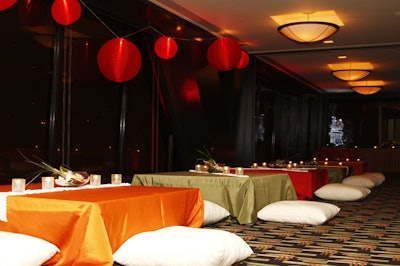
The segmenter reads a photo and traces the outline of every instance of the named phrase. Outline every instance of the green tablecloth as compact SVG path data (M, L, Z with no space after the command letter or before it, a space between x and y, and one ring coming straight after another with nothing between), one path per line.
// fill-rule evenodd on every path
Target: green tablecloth
M323 169L327 169L330 180L330 183L341 183L343 179L347 176L351 175L352 170L351 167L343 166L331 166L318 165L312 167Z
M245 224L254 223L257 219L257 212L265 206L270 203L283 200L293 200L297 199L296 193L288 174L270 174L250 173L248 177L244 177L217 175L205 173L195 173L187 171L188 172L174 172L135 174L132 181L132 185L153 186L184 187L191 187L200 188L204 199L211 201L225 208L237 219L240 224Z

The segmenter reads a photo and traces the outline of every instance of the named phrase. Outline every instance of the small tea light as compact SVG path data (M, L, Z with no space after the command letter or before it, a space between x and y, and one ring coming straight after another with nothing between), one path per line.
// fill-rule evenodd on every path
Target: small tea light
M379 147L375 146L374 145L374 149L377 149Z
M360 162L360 159L358 157L357 162Z
M263 162L262 165L262 167L265 167L263 168L267 167L267 163L265 162Z
M114 184L121 184L122 180L122 174L112 174L111 177L111 183Z
M43 176L41 180L42 182L42 189L44 190L49 189L53 189L54 187L54 177L52 176L44 176L44 178Z
M349 158L346 158L347 163L349 160Z
M223 166L223 173L225 174L229 174L230 172L230 167L228 166Z
M210 168L206 165L203 165L202 167L203 171L207 172L209 169Z
M24 178L13 178L12 181L12 192L24 192L25 190L25 182L26 182Z
M202 166L200 164L196 164L195 167L195 171L201 171L202 170Z
M297 167L297 163L293 163L293 167L296 168Z
M339 162L338 165L341 166L344 164L341 162Z
M325 160L324 165L328 165L328 162L326 161Z
M258 164L257 163L253 163L252 167L254 168L258 168Z
M316 161L318 159L315 157L314 156L313 161Z
M243 175L244 171L242 167L236 167L235 170L235 174L238 175Z
M330 158L325 158L325 161L328 161L329 159Z
M91 174L89 178L90 178L90 185L93 186L99 186L101 183L101 175L95 174Z
M288 169L291 169L292 168L292 164L290 162L287 166Z
M300 165L304 165L304 161L300 161L299 163Z

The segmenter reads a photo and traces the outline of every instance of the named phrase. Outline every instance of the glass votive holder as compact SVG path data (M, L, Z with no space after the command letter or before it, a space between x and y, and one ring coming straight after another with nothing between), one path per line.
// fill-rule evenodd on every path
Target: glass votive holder
M341 166L344 164L341 162L339 162L338 165Z
M328 162L326 161L325 160L324 165L328 165Z
M13 178L12 181L12 192L24 192L25 190L25 186L26 180L23 178Z
M112 174L111 177L111 183L114 184L121 184L122 182L122 174Z
M244 171L242 167L236 167L235 170L235 174L238 175L243 175L244 173Z
M89 176L90 180L90 185L93 186L100 186L101 182L101 175L96 174L92 174Z
M196 164L195 167L195 171L202 171L202 165L198 164Z
M253 163L252 168L258 168L258 164L257 163Z
M41 178L42 184L42 189L44 190L49 189L53 189L54 187L54 177L52 176L45 176Z
M266 168L267 167L267 163L265 162L263 162L262 165L263 168Z
M229 174L230 172L230 167L228 166L223 166L223 173L225 174Z
M203 165L201 169L203 171L208 172L209 168L207 165Z

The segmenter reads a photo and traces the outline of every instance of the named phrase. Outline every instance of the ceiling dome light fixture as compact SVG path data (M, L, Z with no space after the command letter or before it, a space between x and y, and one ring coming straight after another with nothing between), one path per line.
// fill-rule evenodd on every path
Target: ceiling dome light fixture
M333 76L334 76L339 79L345 81L354 81L359 80L369 75L371 72L370 70L356 69L347 69L345 70L336 70L331 72Z
M278 31L283 35L288 38L294 41L301 43L313 43L323 41L331 36L339 30L339 26L335 24L327 22L311 21L307 21L305 22L295 22L282 25L278 27Z
M344 25L333 10L326 11L319 11L311 13L302 13L274 16L270 17L277 22L279 26L278 29L279 32L286 37L296 42L303 43L312 43L319 42L325 40L331 36L339 30L340 26Z
M369 95L374 94L380 91L381 89L381 87L373 86L362 86L358 87L352 87L352 91L353 90L358 93L364 95Z
M369 80L365 81L359 81L349 82L350 85L354 91L360 94L365 95L369 95L374 94L380 91L385 84L382 80Z
M328 64L328 67L332 70L331 73L337 78L344 81L356 81L368 76L373 68L373 65L369 62L350 62L346 63Z

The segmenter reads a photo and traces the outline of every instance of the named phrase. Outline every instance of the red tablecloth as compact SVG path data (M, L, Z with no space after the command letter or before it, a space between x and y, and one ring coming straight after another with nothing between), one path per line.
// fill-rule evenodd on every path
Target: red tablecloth
M327 169L316 169L304 171L297 171L266 168L245 168L244 171L245 174L249 172L270 173L284 173L288 174L296 191L297 197L299 200L310 199L314 199L314 193L316 190L324 185L329 183L329 177Z
M140 232L155 230L166 226L181 225L201 228L204 215L203 200L200 190L196 188L177 188L125 186L103 188L74 190L25 195L7 196L7 222L0 221L0 230L27 234L41 238L57 245L62 252L54 256L46 265L113 265L112 255L120 245L130 237ZM11 186L0 186L0 191L9 191Z

